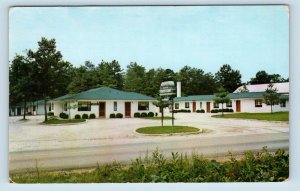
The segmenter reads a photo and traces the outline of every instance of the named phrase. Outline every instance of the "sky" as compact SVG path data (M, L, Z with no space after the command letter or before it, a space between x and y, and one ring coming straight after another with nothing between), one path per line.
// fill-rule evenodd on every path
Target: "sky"
M57 44L57 50L61 51L64 60L71 62L75 66L83 65L88 60L97 65L103 60L106 61L117 60L123 69L132 61L142 65L147 69L156 68L168 68L178 71L185 65L202 69L206 72L216 73L223 64L230 64L232 68L241 71L243 82L249 81L260 70L264 70L270 73L276 73L286 78L289 74L289 15L287 6L272 6L163 6L103 7L15 7L10 9L9 16L9 59L12 60L16 54L24 54L27 49L36 50L38 41L43 37L50 39L55 37Z

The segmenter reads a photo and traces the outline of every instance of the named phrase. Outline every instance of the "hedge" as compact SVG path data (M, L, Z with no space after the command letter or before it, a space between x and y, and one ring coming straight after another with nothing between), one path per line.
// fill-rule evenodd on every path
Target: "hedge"
M82 119L88 119L88 114L84 113L82 116Z
M121 113L117 113L116 116L116 118L123 118L123 114Z
M89 119L95 119L96 117L94 113L92 113L89 115Z
M68 119L69 117L69 115L65 113L61 112L59 115L60 118L64 119Z
M81 119L81 116L78 114L76 114L75 117L75 119Z

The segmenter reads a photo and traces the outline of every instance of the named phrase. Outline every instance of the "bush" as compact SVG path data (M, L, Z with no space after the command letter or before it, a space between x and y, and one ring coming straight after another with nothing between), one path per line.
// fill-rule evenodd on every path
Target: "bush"
M50 116L54 116L54 112L48 112L47 115Z
M110 116L110 118L116 118L116 114L115 113L111 113Z
M81 116L78 114L76 114L75 117L75 119L81 119Z
M82 115L82 119L88 119L88 114L83 113L85 114Z
M141 117L141 114L139 112L135 112L134 115L135 118L137 118Z
M60 118L64 119L68 119L69 118L68 114L61 112L59 115Z
M150 117L154 117L154 113L153 112L149 112L147 116Z
M191 110L187 110L188 113L191 113Z
M156 118L158 115L157 111L155 114Z
M173 113L178 113L178 110L173 110Z
M233 109L229 109L229 112L234 112L234 110Z
M146 112L142 112L144 113L141 113L141 117L147 117L147 113Z
M213 109L212 108L211 113L218 113L218 109Z
M95 119L96 117L94 113L92 113L89 115L89 119Z
M116 118L123 118L123 114L121 113L117 113L116 116Z
M205 113L205 110L203 109L199 109L201 110L196 110L197 113Z

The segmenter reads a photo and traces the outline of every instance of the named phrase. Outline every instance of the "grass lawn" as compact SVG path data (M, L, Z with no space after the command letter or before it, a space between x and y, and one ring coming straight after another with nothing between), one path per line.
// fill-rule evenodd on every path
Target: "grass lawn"
M224 116L220 115L222 114L217 115L213 115L212 117L221 118L230 118L247 119L265 120L270 121L289 121L289 112L277 112L275 113L240 113L228 114L224 114Z
M68 119L64 120L54 119L50 119L45 122L43 123L48 124L63 124L74 123L78 123L86 121L85 119Z
M159 120L161 120L161 116L157 116L159 117L142 117L140 118L146 119ZM162 119L166 120L170 120L173 118L169 116L164 116L165 117ZM175 118L174 117L174 119L175 119Z
M195 132L199 131L199 129L194 127L184 126L174 126L172 129L172 126L151 126L149 127L138 128L136 131L136 132L144 134L163 134L178 133Z

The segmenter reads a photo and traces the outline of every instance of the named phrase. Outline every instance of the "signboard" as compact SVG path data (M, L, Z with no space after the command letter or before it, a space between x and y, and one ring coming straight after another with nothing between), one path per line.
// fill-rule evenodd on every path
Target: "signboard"
M162 82L160 88L160 96L166 96L175 95L176 93L175 83L172 81L165 81L167 82Z

